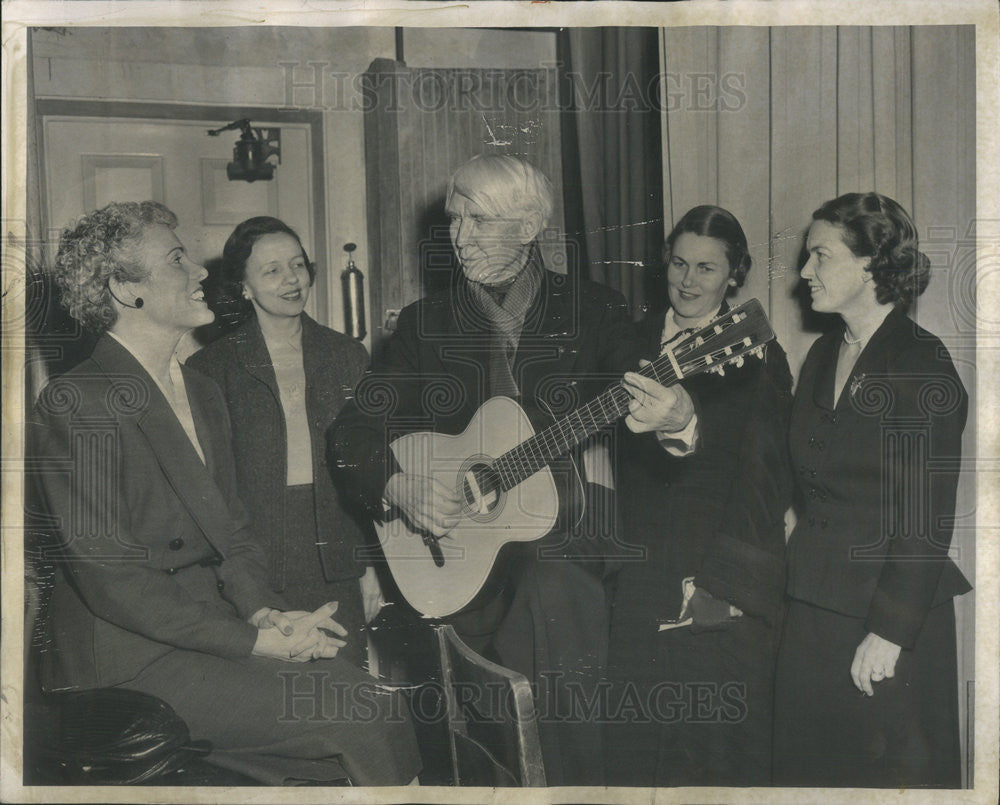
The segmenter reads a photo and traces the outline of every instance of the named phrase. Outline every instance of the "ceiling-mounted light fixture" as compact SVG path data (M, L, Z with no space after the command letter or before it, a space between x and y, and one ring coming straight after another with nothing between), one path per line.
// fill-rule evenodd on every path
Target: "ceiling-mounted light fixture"
M239 129L242 133L233 150L233 161L227 164L227 176L230 181L241 181L272 180L276 165L281 162L280 143L280 128L268 128L252 127L249 119L240 119L220 128L208 131L209 136L217 136L222 132ZM277 158L277 163L267 161L273 156Z

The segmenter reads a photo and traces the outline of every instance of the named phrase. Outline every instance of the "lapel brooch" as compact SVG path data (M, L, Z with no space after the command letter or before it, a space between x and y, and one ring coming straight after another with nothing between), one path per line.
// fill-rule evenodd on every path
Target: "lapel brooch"
M853 379L851 383L850 391L850 395L853 400L857 393L860 389L865 379L866 375L863 373Z

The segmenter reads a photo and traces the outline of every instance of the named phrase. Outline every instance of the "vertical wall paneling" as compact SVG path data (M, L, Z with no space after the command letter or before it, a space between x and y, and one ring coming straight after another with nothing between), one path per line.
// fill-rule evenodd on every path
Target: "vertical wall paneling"
M913 210L923 249L932 260L931 282L917 305L917 320L941 337L955 361L963 382L975 399L975 151L974 31L970 26L943 30L912 28L913 53L920 53L921 63L934 65L933 71L913 70L913 151L914 189ZM959 482L954 548L959 566L974 582L975 473L966 471ZM959 680L974 678L974 596L964 596L956 602L957 626L964 639L959 653ZM973 404L963 440L963 461L968 468L975 467L977 445L975 409Z
M871 105L873 110L871 132L873 136L874 189L895 199L907 209L912 207L910 171L911 155L910 124L909 59L900 58L908 53L908 28L879 27L866 30L871 42Z
M813 209L836 193L837 136L837 31L831 28L791 28L772 28L771 69L771 229L773 264L776 281L772 290L772 323L787 352L795 376L814 336L803 329L802 304L795 295L799 280L798 271L804 234Z
M374 343L382 331L386 320L386 307L381 300L387 294L393 298L401 296L400 288L391 286L400 282L400 273L380 270L385 261L401 253L402 231L400 227L400 211L401 201L398 193L392 192L399 186L398 164L388 162L379 170L366 170L366 188L369 254L371 262L368 273L369 283L369 330ZM400 148L397 128L391 125L387 116L368 114L365 120L365 164L370 167L379 164L380 154L398 152ZM366 76L369 91L379 86L379 82L391 81L396 71L395 61L381 59L373 62Z
M741 223L749 241L753 266L745 284L736 297L738 303L755 296L761 301L770 314L771 289L769 251L770 199L769 194L770 156L768 145L770 134L769 111L769 30L761 27L724 27L718 29L718 57L716 70L718 134L718 204L732 212Z
M957 226L958 196L968 188L961 188L963 178L959 172L958 111L959 89L957 49L958 45L957 28L943 30L913 28L913 51L920 54L921 63L934 63L934 71L916 70L913 76L913 132L914 196L912 213L918 224L924 227L931 222L948 227ZM943 241L944 230L938 230L932 237L933 241ZM942 265L934 265L940 271Z
M875 187L872 64L872 44L870 29L851 26L838 28L837 135L837 160L838 170L836 195Z
M668 43L672 29L666 28L661 28L658 36L661 79L659 89L659 94L661 114L661 139L663 151L663 157L661 161L661 170L663 185L663 202L664 206L663 227L664 238L669 234L674 218L673 188L670 157L673 152L671 133L671 120L673 116L668 105L669 99L669 90L665 76L673 63L668 53Z
M676 143L683 143L683 149L671 148L664 161L668 177L672 207L668 212L665 225L668 231L684 212L698 204L717 203L718 185L717 116L711 102L713 94L711 85L717 72L717 28L695 28L666 30L664 34L666 100L670 140Z

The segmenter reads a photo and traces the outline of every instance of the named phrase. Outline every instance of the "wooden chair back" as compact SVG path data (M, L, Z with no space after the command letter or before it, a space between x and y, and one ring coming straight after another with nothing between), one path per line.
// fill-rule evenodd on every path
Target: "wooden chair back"
M448 727L454 785L507 786L542 786L546 783L531 687L526 677L483 658L462 642L451 625L435 626L440 649L443 690L447 708Z

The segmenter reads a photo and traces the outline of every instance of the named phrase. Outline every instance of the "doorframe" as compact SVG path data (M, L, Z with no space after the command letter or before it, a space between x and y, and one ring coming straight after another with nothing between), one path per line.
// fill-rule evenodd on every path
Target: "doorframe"
M326 210L323 116L321 111L302 109L284 109L239 105L195 105L171 103L40 98L35 100L36 122L36 141L41 145L46 117L80 117L226 121L246 118L308 125L310 129L311 184L314 238L312 260L317 263L315 287L316 311L319 322L330 322L331 316L329 297L330 289ZM38 154L40 175L37 183L41 213L44 219L43 232L51 231L52 222L47 220L48 210L44 177L46 173L44 148L39 147Z

